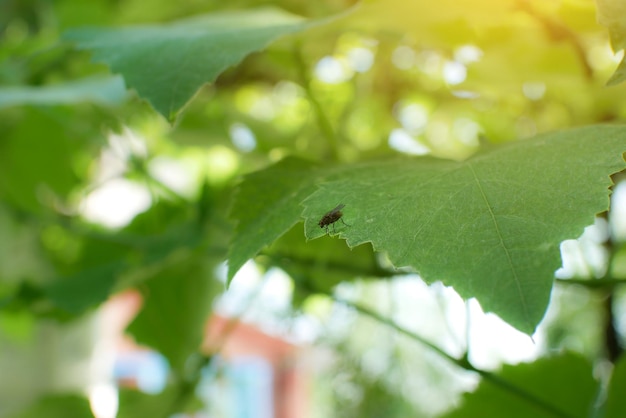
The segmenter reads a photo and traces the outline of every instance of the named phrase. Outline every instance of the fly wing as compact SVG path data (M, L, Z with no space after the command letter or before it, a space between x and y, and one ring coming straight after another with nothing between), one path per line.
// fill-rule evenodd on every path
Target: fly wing
M340 204L338 205L333 209L328 213L336 213L340 211L344 206L345 208L345 204Z

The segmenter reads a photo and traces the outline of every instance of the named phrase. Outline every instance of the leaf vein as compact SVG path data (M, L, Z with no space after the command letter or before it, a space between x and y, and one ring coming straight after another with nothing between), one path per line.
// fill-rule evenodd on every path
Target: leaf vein
M532 323L529 319L527 308L527 304L521 288L521 283L513 264L513 261L510 253L504 241L498 222L480 181L475 171L470 163L468 161L467 166L471 172L484 201L494 225L501 246L506 256L522 303L523 312L527 322L532 327Z

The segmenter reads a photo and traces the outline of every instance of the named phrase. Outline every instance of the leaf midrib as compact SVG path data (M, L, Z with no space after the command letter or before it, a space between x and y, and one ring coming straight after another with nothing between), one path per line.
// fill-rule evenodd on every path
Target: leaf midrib
M526 300L521 287L521 283L513 264L513 261L508 248L505 243L497 220L480 181L471 163L467 161L466 165L470 170L487 208L495 228L501 246L507 258L508 263L513 276L522 305L525 319L530 328L532 328L532 324L529 317Z

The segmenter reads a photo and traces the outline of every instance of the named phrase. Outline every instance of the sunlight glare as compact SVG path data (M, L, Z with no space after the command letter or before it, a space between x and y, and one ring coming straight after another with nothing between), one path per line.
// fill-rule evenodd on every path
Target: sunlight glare
M522 89L524 96L531 100L540 100L544 95L546 91L546 87L545 83L539 82L527 82L523 84Z
M623 215L626 214L626 181L621 181L615 186L614 191L611 197L611 205L610 218L611 233L615 240L622 242L626 241L626 216Z
M369 49L362 47L356 47L349 50L347 54L347 58L350 65L354 71L361 73L367 72L374 64L374 53Z
M150 193L146 187L131 181L119 178L111 180L91 192L87 196L82 202L79 209L82 216L89 221L101 224L108 227L115 228L122 227L128 224L136 215L145 211L152 205L152 199Z
M411 155L425 155L430 153L430 149L416 140L410 133L403 129L395 129L390 133L388 141L390 148Z
M456 61L446 61L443 67L443 77L446 82L451 85L456 85L461 83L466 80L467 72L466 66L461 63Z
M392 54L392 62L395 67L401 70L407 70L411 68L415 65L416 61L416 54L415 50L407 46L400 46L395 48Z
M319 60L314 70L316 77L321 81L328 84L338 84L348 80L353 76L353 71L350 65L344 60L331 56L327 56Z
M117 414L119 405L118 392L116 387L112 384L103 384L94 385L89 391L89 395L88 396L91 410L95 418L115 418Z
M230 125L229 130L229 134L232 142L235 147L241 151L246 153L251 151L256 148L256 139L254 134L250 128L246 125L242 123L237 122Z

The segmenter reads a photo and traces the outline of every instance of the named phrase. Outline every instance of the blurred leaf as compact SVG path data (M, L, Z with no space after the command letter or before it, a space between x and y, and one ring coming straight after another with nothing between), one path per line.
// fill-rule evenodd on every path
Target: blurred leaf
M205 324L214 298L222 289L222 284L215 280L212 271L213 265L201 260L187 258L182 262L166 268L145 282L140 288L144 298L144 303L140 312L126 330L136 338L138 343L147 345L157 350L167 358L173 370L181 374L188 357L199 349L205 332Z
M91 78L40 87L23 86L17 87L0 87L0 109L11 106L28 105L43 105L74 104L88 102L109 105L119 105L124 99L126 94L122 78L118 76L103 78Z
M605 413L604 418L620 418L624 416L624 411L626 411L626 399L623 394L626 393L626 358L623 354L615 365L612 374L608 390L608 396L606 402Z
M0 144L0 195L22 208L34 211L39 211L41 207L40 198L42 189L49 188L52 192L64 197L80 181L74 169L74 156L81 152L81 143L82 137L73 132L69 132L65 124L66 120L54 114L33 109L27 109L24 117L15 128L3 134Z
M228 281L232 280L235 274L247 260L253 257L264 247L270 244L296 224L300 219L301 207L300 202L315 190L314 183L318 174L315 170L315 164L296 158L286 158L267 169L247 175L239 187L230 216L238 221L228 256Z
M148 100L157 111L171 121L175 120L178 113L203 84L214 81L220 73L229 67L237 64L249 54L262 49L280 36L301 31L311 24L304 19L277 9L260 9L236 12L224 12L190 18L163 25L150 25L111 29L105 28L87 28L70 30L65 35L65 40L76 41L78 48L92 51L94 61L106 63L113 72L122 74L128 87L136 90L140 96Z
M119 395L119 410L117 418L157 417L162 416L171 416L166 412L182 412L184 411L173 411L177 403L179 392L176 387L169 386L161 393L155 395L143 393L135 390L125 389L121 389ZM197 398L193 398L195 402L191 402L191 405L185 405L184 412L191 412L200 409L201 405Z
M626 3L622 0L596 0L598 12L598 20L602 25L606 26L609 32L612 48L615 53L626 48ZM624 57L607 83L608 86L616 85L626 80L626 57Z
M626 131L620 127L597 126L548 134L484 151L463 162L457 162L425 158L363 163L342 174L341 179L324 183L305 202L305 233L310 240L326 234L317 224L321 217L338 203L345 204L343 219L351 226L338 223L336 230L353 247L370 241L376 250L387 252L394 266L413 266L428 283L440 280L451 286L465 298L476 297L486 311L494 312L522 331L532 333L547 308L555 270L560 266L560 241L579 236L584 227L593 223L594 216L608 208L608 188L611 184L610 175L624 168L622 154L626 148ZM261 223L256 230L272 227Z
M69 418L93 418L94 416L91 411L88 400L85 397L76 395L50 395L40 399L33 405L17 415L12 415L11 418Z
M596 0L598 21L608 29L611 41L611 46L615 52L626 48L626 3L622 0Z
M117 276L128 264L123 260L119 260L108 264L104 264L90 269L85 269L74 275L57 280L45 288L44 292L53 301L54 305L68 313L77 315L92 307L96 306L108 299L114 287Z
M465 394L461 406L444 417L449 418L528 418L552 418L556 416L585 418L589 416L599 385L592 377L592 368L588 361L575 354L567 353L556 357L538 359L534 362L512 366L507 365L494 377L506 383L500 385L490 379L483 378L477 389L472 393ZM545 404L551 411L542 408L519 392L504 386L510 384L530 394Z
M622 60L615 71L611 77L607 82L607 86L613 86L621 83L626 80L626 59L622 59Z

